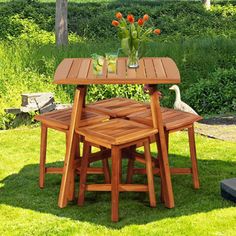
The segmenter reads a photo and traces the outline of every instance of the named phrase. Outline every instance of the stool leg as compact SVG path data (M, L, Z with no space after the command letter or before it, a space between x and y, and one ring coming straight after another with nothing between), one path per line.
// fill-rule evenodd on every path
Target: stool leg
M190 148L190 154L192 166L192 174L193 184L195 189L199 189L200 185L198 175L198 170L196 154L195 138L194 135L194 128L193 126L189 128L188 129L189 144Z
M135 160L134 159L133 151L135 150L136 146L131 146L129 152L130 154L128 160L127 176L126 181L127 184L131 184L132 182L133 173L134 165Z
M152 207L156 207L156 200L154 186L154 180L153 176L152 161L150 151L150 145L148 141L144 141L144 149L146 164L146 169L148 184L149 195L150 205Z
M80 158L80 136L78 135L76 135L75 150L75 158L76 160Z
M79 192L77 205L82 206L84 203L84 199L86 186L86 182L87 170L89 162L89 154L91 150L91 148L90 144L86 141L84 140L83 152L83 156L81 162L80 175L80 179Z
M41 135L40 152L40 165L39 182L39 186L40 188L44 188L45 178L45 172L46 170L45 166L46 158L47 142L47 127L41 124Z
M109 184L110 182L111 184L111 180L110 171L108 159L106 158L107 159L102 159L103 171L104 173L105 183ZM104 147L100 147L101 150L105 150L105 149Z
M119 219L119 193L120 175L120 166L121 154L121 150L116 146L112 146L112 179L111 184L112 206L112 210L111 219L113 222L117 222Z
M161 198L160 196L161 202L165 203L166 201L166 187L164 175L164 172L162 168L163 165L161 153L161 149L160 144L159 137L160 136L156 135L156 143L158 151L158 155L159 165L160 170L161 186Z
M166 142L167 152L169 152L169 131L166 131L165 129L165 136Z
M108 159L103 159L102 161L104 174L105 182L106 183L108 184L111 183L111 180L109 166Z
M70 201L74 200L75 194L75 163L73 167L74 171L71 172L71 176L69 186L68 192L69 190L68 196L68 200ZM74 160L78 160L80 156L79 143L79 135L76 135L75 138L75 155ZM68 145L68 134L70 133L66 132L66 148Z

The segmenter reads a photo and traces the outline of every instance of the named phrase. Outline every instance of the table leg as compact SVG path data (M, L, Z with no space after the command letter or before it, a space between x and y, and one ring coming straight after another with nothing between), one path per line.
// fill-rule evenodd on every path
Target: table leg
M112 214L111 219L113 222L117 222L119 219L119 193L120 175L120 169L121 155L121 151L118 146L113 146L112 149L112 171L111 186L112 204Z
M174 199L172 186L170 170L168 158L167 148L164 130L161 111L158 92L157 90L154 90L152 94L151 95L151 107L153 123L154 127L158 129L158 135L157 133L159 139L161 152L160 158L163 158L160 162L160 168L162 168L163 172L164 183L166 188L165 189L165 195L166 193L165 199L166 199L165 203L166 207L171 208L175 207L174 206Z
M71 121L68 136L67 150L65 159L64 164L62 178L59 196L58 202L58 206L61 208L66 207L68 200L68 195L70 183L74 166L73 165L76 145L75 128L78 127L81 116L85 93L85 87L83 86L79 87L79 85L76 89L74 98L74 102L71 115Z

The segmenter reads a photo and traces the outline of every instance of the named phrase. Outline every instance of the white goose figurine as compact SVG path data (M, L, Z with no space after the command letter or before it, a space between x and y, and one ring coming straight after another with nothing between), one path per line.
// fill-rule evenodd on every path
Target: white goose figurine
M176 94L176 98L174 104L174 109L179 110L186 112L187 112L198 115L189 105L182 101L181 100L180 90L178 86L176 85L174 85L169 88L170 90L174 90Z

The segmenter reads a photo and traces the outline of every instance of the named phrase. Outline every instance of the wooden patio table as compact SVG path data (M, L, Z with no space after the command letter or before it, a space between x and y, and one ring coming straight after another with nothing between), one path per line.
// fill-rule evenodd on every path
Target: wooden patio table
M62 208L66 206L68 202L68 197L70 189L70 182L75 180L72 179L73 167L73 160L75 152L75 128L79 127L80 120L83 106L85 106L86 85L95 84L149 84L149 91L151 102L151 107L153 123L154 128L158 129L157 138L159 142L161 153L159 153L160 167L163 173L163 179L165 206L169 208L174 208L174 200L167 150L163 125L158 92L156 84L176 84L180 83L180 76L179 71L174 61L171 58L164 57L160 58L146 58L140 59L138 69L131 69L127 67L127 58L118 58L117 63L117 68L116 73L108 73L106 62L103 66L103 75L99 76L94 75L93 68L92 59L88 58L67 58L62 61L57 68L55 73L54 80L54 84L77 85L74 98L74 102L72 110L70 127L67 147L67 151L65 159L61 184L58 202L58 206Z

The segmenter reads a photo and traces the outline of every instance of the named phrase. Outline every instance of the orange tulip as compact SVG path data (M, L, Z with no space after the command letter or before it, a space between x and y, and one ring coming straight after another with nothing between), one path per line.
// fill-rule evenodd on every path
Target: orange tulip
M149 17L148 13L147 15L146 13L143 17L143 21L146 22L144 21L148 21Z
M112 23L113 26L117 27L119 24L119 22L115 20L113 20Z
M144 24L144 21L141 17L138 21L138 25L141 26Z
M133 15L131 14L130 13L127 17L127 19L130 23L134 23L135 20Z
M122 14L119 12L116 13L116 18L118 19L122 19L123 15L122 17Z
M161 30L159 29L155 29L154 32L155 34L159 35L161 32Z

